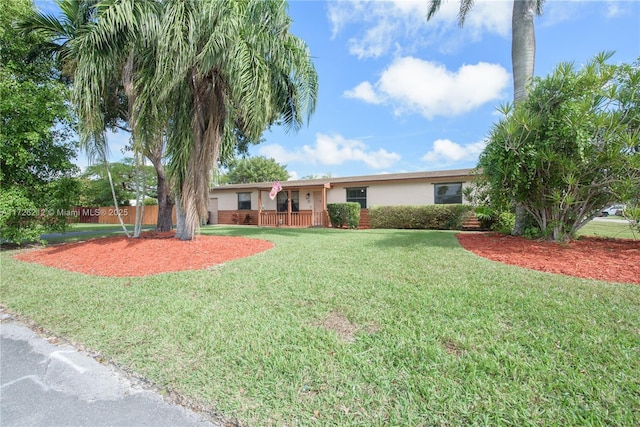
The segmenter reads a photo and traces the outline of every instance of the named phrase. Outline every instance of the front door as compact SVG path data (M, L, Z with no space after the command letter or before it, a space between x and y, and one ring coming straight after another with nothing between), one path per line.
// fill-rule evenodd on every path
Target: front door
M218 224L218 198L211 198L209 199L208 210L208 224L213 225Z
M323 219L324 217L324 209L322 197L322 191L313 191L313 217L312 222L313 226L325 226Z

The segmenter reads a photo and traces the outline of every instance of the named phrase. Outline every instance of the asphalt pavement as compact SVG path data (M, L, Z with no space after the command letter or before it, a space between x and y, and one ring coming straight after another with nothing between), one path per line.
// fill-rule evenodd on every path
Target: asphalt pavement
M50 342L4 312L0 310L0 425L4 427L19 426L211 426L221 427L198 414L183 407L167 401L160 395L111 367L100 363L90 355L68 345L57 345Z

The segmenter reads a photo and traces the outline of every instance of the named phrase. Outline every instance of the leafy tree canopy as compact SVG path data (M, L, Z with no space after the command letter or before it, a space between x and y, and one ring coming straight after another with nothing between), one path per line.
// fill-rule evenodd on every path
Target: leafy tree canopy
M51 57L38 48L46 41L41 35L22 35L15 27L15 23L33 13L32 3L27 0L0 0L0 222L0 238L19 242L25 239L36 240L43 231L63 229L69 217L63 214L75 202L74 198L77 193L76 182L72 177L78 169L70 161L75 155L75 144L70 141L72 118L67 103L68 95L66 87L59 81L59 74Z
M109 167L110 169L118 203L124 205L128 205L130 200L136 199L136 183L138 182L144 186L144 193L147 198L157 198L157 175L153 167L149 165L142 167L138 176L133 159L128 158L120 162L110 163ZM81 178L82 182L81 199L80 201L83 206L109 206L113 205L113 199L109 182L105 166L102 164L95 164L87 167Z
M289 179L289 174L286 169L286 165L280 165L272 158L267 158L262 156L237 159L230 162L228 175L226 175L228 184L261 182L272 181L285 181Z
M606 62L613 53L601 53L579 70L572 63L561 63L547 78L536 78L528 98L514 107L508 105L503 108L504 118L492 128L488 145L480 157L479 167L483 169L481 188L493 203L522 203L531 219L532 231L554 240L565 241L574 237L576 232L600 210L611 203L637 198L640 190L640 110L638 106L638 89L640 85L640 67L636 64L611 65Z
M322 179L331 178L332 176L333 175L329 172L330 173L320 174L312 174L304 176L300 179L305 180Z

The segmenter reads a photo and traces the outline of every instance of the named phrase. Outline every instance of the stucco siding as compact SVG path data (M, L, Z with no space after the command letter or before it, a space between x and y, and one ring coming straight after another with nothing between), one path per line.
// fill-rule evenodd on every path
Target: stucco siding
M218 198L218 210L238 210L238 193L242 193L251 192L251 210L258 210L258 191L254 189L255 190L246 190L231 192L233 191L216 191L210 193L210 198L214 197ZM277 199L271 200L267 191L262 191L262 204L264 210L275 210L276 208Z
M220 211L229 210L237 210L238 206L238 197L236 192L221 191L214 194L218 199L218 208ZM252 204L253 206L253 199Z
M328 203L341 203L346 201L346 188L355 188L366 187L367 191L367 207L380 206L419 205L425 205L434 204L434 183L428 182L406 182L402 183L385 183L365 185L341 186L335 186L328 191L327 199ZM467 182L463 182L463 189L470 184Z

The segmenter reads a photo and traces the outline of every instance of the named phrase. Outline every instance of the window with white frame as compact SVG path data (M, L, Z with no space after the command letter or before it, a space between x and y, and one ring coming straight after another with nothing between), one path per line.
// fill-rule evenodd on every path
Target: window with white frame
M238 210L251 210L251 193L249 192L243 192L241 193L237 193L238 195Z

